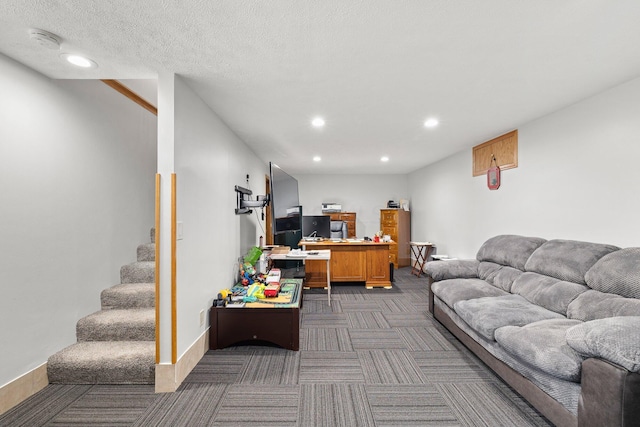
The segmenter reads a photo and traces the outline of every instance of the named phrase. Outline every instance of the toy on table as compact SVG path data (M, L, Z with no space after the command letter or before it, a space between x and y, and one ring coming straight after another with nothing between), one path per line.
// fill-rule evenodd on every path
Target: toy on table
M241 280L242 286L248 286L254 283L254 277L256 273L255 269L251 263L246 262L241 265L240 270Z

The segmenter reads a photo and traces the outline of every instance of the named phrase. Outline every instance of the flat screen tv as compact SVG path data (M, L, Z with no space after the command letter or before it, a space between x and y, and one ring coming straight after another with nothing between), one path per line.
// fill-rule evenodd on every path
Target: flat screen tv
M312 237L331 238L330 225L331 216L321 215L319 216L303 216L302 223L302 234L303 238L308 237Z
M285 233L301 231L301 224L302 208L299 203L298 186L297 180L285 172L275 164L270 163L271 209L274 235Z

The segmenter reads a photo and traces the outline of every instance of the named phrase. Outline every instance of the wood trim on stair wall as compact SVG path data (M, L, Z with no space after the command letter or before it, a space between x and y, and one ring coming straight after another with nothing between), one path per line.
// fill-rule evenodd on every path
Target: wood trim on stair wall
M155 179L155 228L154 232L155 252L155 322L156 326L155 331L156 354L155 356L156 364L159 364L160 360L160 261L160 217L161 179L161 175L157 172Z
M157 108L123 84L116 80L102 79L101 81L120 93L131 100L157 116Z

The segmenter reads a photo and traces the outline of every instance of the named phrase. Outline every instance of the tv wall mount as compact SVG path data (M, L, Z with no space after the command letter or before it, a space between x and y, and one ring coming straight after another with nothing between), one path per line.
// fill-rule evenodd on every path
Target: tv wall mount
M263 208L268 205L269 201L269 195L257 195L255 200L251 200L252 191L243 187L236 185L235 189L237 197L237 207L235 210L235 214L249 214L253 212L252 208Z

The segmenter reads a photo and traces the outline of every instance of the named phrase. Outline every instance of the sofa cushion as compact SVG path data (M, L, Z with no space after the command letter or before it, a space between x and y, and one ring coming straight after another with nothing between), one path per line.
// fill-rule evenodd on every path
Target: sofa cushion
M600 292L593 290L589 290L581 294L573 301L569 305L567 309L567 317L570 318L583 321L588 321L610 317L619 316L640 316L640 299L626 298L618 295Z
M608 254L619 249L615 246L593 243L568 240L550 240L539 247L531 256L526 263L525 270L557 278L558 279L586 285L585 276L588 271L599 259Z
M494 333L496 329L505 326L521 326L541 320L548 319L563 319L564 316L533 304L529 302L521 296L508 294L502 296L471 299L456 302L453 307L455 312L471 327L486 339L494 341Z
M587 273L585 277L587 285L595 290L608 293L612 293L632 298L640 298L640 248L627 248L616 251L606 255L599 260Z
M429 276L433 278L436 281L459 278L478 278L478 273L477 271L479 262L476 260L451 260L449 261L430 261L425 264L425 270Z
M516 278L523 274L522 271L508 266L504 266L496 263L483 261L478 265L478 277L497 287L511 293L512 285Z
M568 329L566 333L567 343L576 351L586 357L595 357L605 359L621 366L632 372L640 372L640 316L629 317L625 316L602 319L586 322Z
M450 307L453 308L454 304L459 301L476 298L491 296L496 296L507 295L507 292L493 286L481 279L451 279L432 283L431 288L433 293Z
M561 314L566 315L568 306L578 295L589 290L587 286L571 282L558 280L558 279L542 275L536 273L526 272L517 278L512 287L511 292L520 295L532 303Z
M476 259L479 261L486 261L512 267L520 270L524 270L525 264L533 252L541 245L545 242L545 239L533 237L528 237L513 235L500 235L489 239L482 245L477 254Z
M495 340L514 357L531 366L554 376L568 381L579 382L583 357L575 351L567 344L565 336L568 329L583 323L577 320L563 319L552 319L535 322L524 326L505 326L495 330Z

